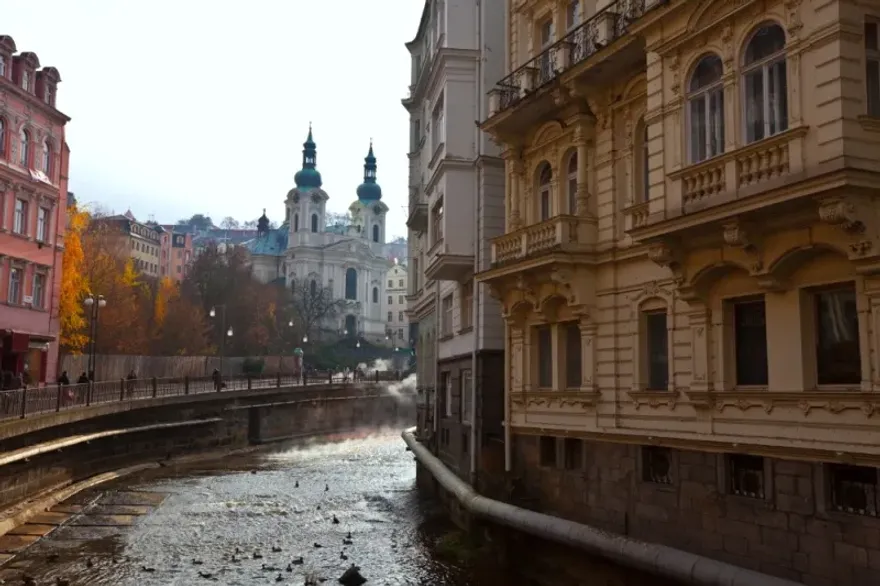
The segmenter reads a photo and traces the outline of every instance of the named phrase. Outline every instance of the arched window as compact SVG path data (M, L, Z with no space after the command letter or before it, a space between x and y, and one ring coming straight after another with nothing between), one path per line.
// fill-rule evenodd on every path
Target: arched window
M538 200L539 210L539 221L543 221L549 219L551 212L551 189L552 171L549 164L544 163L539 173L538 190L539 196Z
M1 56L0 57L0 77L6 77L6 61L5 57Z
M723 71L722 61L716 54L703 56L692 73L688 87L688 128L690 163L697 163L722 153L724 142L724 109L722 75Z
M379 228L378 224L374 224L373 227L372 232L372 236L373 242L379 242Z
M42 158L40 167L43 173L44 173L48 176L50 174L51 160L51 150L48 141L44 141L42 147Z
M353 268L347 268L345 275L345 300L357 300L357 271Z
M299 217L298 213L294 215L294 232L298 232L299 228Z
M636 188L635 203L640 203L648 201L650 192L649 187L650 183L649 178L648 128L646 123L642 120L637 128L636 145L636 168L637 178L635 184Z
M751 143L788 129L786 56L784 48L786 40L784 30L778 24L766 24L756 31L746 47L743 62L743 84L746 125L746 142Z
M0 118L0 155L6 155L6 131L7 125L5 119Z
M568 213L575 216L577 212L577 175L578 163L577 152L573 152L569 158L567 172L567 179Z
M378 303L379 301L379 291L377 287L374 287L372 291L372 299L373 303Z
M312 214L311 219L311 232L316 233L318 232L318 215L316 214Z
M22 167L27 167L30 159L30 137L28 132L23 127L20 132L20 155L19 162Z
M317 284L315 280L313 278L310 283L310 296L313 298L317 296Z

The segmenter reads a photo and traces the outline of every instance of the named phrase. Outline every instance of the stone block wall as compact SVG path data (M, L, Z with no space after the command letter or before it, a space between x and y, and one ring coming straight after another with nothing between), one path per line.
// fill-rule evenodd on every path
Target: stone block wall
M827 480L822 464L778 459L765 459L764 495L756 498L731 494L727 487L725 455L673 449L668 484L644 481L642 446L555 438L555 458L550 457L549 442L539 436L514 436L513 452L518 504L642 540L655 542L813 586L873 586L880 583L880 518L832 511L827 506ZM580 454L570 455L579 449L569 442L581 442Z

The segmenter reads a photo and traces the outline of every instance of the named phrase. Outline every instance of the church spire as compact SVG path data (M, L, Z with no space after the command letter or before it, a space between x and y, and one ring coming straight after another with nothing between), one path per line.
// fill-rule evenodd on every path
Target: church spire
M308 135L306 140L303 144L302 168L295 176L295 181L297 188L319 188L323 185L320 173L316 170L316 144L313 138L312 126L310 122Z
M364 177L363 182L357 189L358 198L362 201L376 201L381 200L381 188L377 183L377 167L376 158L374 154L373 145L371 139L368 153L364 160Z

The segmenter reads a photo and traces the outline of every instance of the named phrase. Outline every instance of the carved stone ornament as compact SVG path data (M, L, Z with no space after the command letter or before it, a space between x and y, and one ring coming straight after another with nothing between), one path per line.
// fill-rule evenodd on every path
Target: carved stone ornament
M665 407L672 411L676 408L679 396L679 391L628 391L631 400L634 408L638 410L643 406L647 406L653 409L657 409L661 407Z
M672 91L675 95L679 95L681 92L680 67L680 58L678 52L676 52L671 55L667 67L672 74Z
M834 197L821 200L819 206L819 217L821 221L831 225L838 226L848 233L855 233L862 232L865 227L858 215L855 201L851 199L839 197Z
M743 413L753 409L760 409L769 415L776 409L799 410L803 417L808 417L812 411L824 411L833 415L839 415L847 411L860 411L868 418L872 418L880 406L880 398L876 393L856 391L807 391L789 392L761 390L733 390L719 392L690 390L686 393L691 405L696 409L714 411L721 414L730 409L735 409Z
M556 410L563 410L571 408L582 410L587 410L596 406L600 398L600 392L566 391L540 391L536 392L510 392L512 406L528 409L540 408Z
M733 41L733 28L732 23L728 22L723 25L721 35L721 39L723 50L723 56L725 64L729 69L734 61L735 55Z
M793 38L797 38L803 27L803 24L801 16L801 6L802 0L786 0L784 4L786 9L787 23L786 29L789 35Z

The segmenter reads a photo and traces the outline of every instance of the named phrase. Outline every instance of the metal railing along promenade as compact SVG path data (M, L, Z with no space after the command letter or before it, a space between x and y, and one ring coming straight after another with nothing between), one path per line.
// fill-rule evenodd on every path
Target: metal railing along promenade
M308 372L304 377L288 375L262 376L248 376L224 378L219 383L211 377L148 378L112 380L77 384L31 387L0 391L0 422L74 409L107 404L177 396L278 388L360 382L396 381L400 379L396 371L375 371L361 378L349 376L327 371Z

